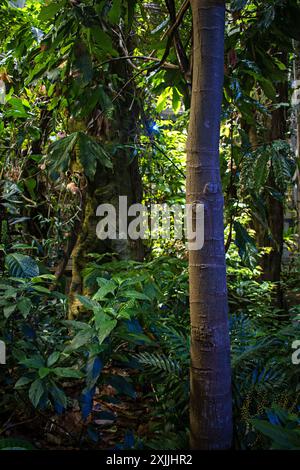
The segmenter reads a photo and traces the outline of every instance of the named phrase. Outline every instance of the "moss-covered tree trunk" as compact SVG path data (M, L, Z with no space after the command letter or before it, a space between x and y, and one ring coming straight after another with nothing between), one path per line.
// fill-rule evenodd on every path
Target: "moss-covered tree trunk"
M138 127L139 107L135 94L133 82L124 89L120 103L117 103L113 118L109 125L103 125L105 119L103 115L100 120L95 119L94 125L87 132L97 139L117 145L118 151L112 156L113 166L112 170L105 169L99 164L93 181L87 181L83 196L83 206L82 223L79 229L77 240L71 255L72 263L72 277L69 294L69 317L72 318L77 315L82 305L77 301L77 294L90 294L85 288L82 273L86 265L90 260L87 255L91 253L116 253L119 259L126 259L143 260L143 247L142 240L98 240L96 233L96 227L100 219L96 215L97 208L100 204L109 203L115 207L118 216L119 196L127 196L128 207L134 203L141 202L142 194L142 187L137 158L134 154L133 149L139 131ZM132 74L132 71L126 63L120 62L113 66L110 72L116 74L120 77L120 88Z

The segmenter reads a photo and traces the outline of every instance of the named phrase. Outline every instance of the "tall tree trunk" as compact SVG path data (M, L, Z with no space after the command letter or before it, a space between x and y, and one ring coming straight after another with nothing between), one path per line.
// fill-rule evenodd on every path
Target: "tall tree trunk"
M223 199L220 174L219 149L220 121L224 67L224 42L225 0L191 0L193 19L193 83L187 155L187 203L202 203L205 207L205 236L204 245L201 250L190 251L189 258L191 334L190 413L190 443L192 449L225 449L231 447L232 435L232 414L230 348L228 325L228 312L224 242L223 211Z
M269 229L271 234L271 241L269 236L266 237L264 246L271 246L272 249L269 254L265 255L262 260L263 274L263 279L273 281L280 281L283 249L284 215L284 203L276 198L268 194L266 202ZM286 138L287 126L287 115L286 108L282 107L279 107L272 112L271 120L270 141L273 141ZM288 89L287 82L277 84L278 102L287 102L288 98ZM273 172L276 170L272 169L270 180L267 184L273 188L277 189L275 178Z
M300 164L300 44L298 41L294 41L294 47L296 56L294 60L294 82L295 92L293 105L295 106L296 136L296 142L295 149L298 163L296 171L293 180L295 184L295 202L297 213L298 237L298 249L300 252L300 170L299 172Z
M269 252L264 254L261 260L262 273L261 278L268 281L279 282L281 278L282 257L283 251L284 215L284 202L274 197L269 191L265 191L264 198L268 230L258 221L254 219L254 223L256 234L256 242L259 247L266 247L271 248ZM270 121L265 125L269 129L265 136L265 141L268 142L285 139L287 130L287 113L285 107L279 107L272 112ZM287 81L279 84L276 87L278 103L287 102L288 98L288 92ZM272 167L266 186L272 188L280 194L281 191L276 182L274 173L275 169ZM257 138L255 138L255 131L253 131L253 137L250 136L250 141L257 146ZM278 292L278 300L280 306L282 303L282 293L279 287Z
M96 235L96 227L100 219L96 215L96 209L100 204L109 203L115 207L117 214L119 209L119 196L127 196L128 207L135 203L141 202L142 196L142 183L139 171L137 157L132 157L130 147L134 146L135 138L139 131L137 125L139 114L139 107L136 99L132 102L135 95L134 85L133 83L124 90L122 105L123 114L120 110L115 112L113 127L104 126L101 118L88 133L98 139L105 139L113 141L121 147L113 158L113 171L104 169L101 165L98 166L93 182L87 181L84 197L82 220L82 225L71 256L72 260L72 278L69 293L69 318L75 318L83 307L77 298L78 294L90 295L89 289L85 288L82 272L89 260L88 253L94 253L102 254L109 253L116 253L120 259L127 259L142 260L144 256L142 240L132 241L128 239L124 240L99 240ZM125 64L119 63L111 70L125 82L132 76L132 70Z

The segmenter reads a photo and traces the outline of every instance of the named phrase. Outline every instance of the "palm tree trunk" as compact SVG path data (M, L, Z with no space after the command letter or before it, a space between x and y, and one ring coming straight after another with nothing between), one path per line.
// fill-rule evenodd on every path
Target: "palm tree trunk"
M230 345L228 327L228 312L224 242L223 211L223 199L220 176L219 149L220 121L224 67L224 44L225 0L191 0L193 19L193 84L187 155L187 203L202 203L205 207L205 239L203 249L189 252L191 336L191 364L190 383L191 387L190 406L190 443L192 449L225 449L231 447L232 433L232 405L231 390Z

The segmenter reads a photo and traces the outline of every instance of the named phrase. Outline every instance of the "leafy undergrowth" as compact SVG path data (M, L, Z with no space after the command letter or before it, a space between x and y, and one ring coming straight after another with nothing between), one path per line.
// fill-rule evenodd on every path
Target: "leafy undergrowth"
M69 384L63 384L70 399L70 404L64 413L54 415L50 411L44 412L24 408L21 413L19 411L10 417L3 426L5 439L0 439L0 443L18 438L31 443L37 449L64 449L69 450L92 449L110 449L119 447L132 448L142 445L141 441L151 435L150 426L151 428L150 410L153 405L151 400L146 401L141 393L137 392L135 399L127 396L119 396L117 390L109 385L98 388L93 398L92 410L87 420L83 420L82 411L78 402L77 398L80 393L80 389ZM123 370L114 370L114 375L122 377L129 374Z
M182 449L188 447L189 351L189 324L186 261L165 256L147 263L113 261L107 264L95 256L84 271L85 286L91 294L77 297L82 307L77 320L67 320L67 298L62 292L49 290L53 280L50 274L41 275L33 259L14 256L9 259L10 278L3 278L0 285L0 301L3 312L1 334L7 345L7 366L1 369L1 414L0 445L5 446L6 439L25 439L37 449L104 449L119 448ZM236 253L231 253L228 269L233 379L233 394L235 437L234 444L236 449L259 449L274 448L284 441L283 448L295 448L298 438L299 368L291 362L292 342L299 338L299 323L295 306L290 307L289 315L281 316L282 312L274 307L275 284L257 281L259 273L242 266Z

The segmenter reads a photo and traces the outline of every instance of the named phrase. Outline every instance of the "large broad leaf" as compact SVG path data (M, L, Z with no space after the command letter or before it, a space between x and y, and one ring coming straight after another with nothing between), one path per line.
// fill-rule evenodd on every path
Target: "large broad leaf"
M99 310L98 312L95 312L95 316L96 326L98 330L98 336L99 344L101 345L104 341L110 334L113 331L117 324L117 320L111 318L102 311Z
M255 256L257 252L255 241L248 233L246 229L240 223L236 221L234 222L235 238L235 243L238 248L239 254L242 259L246 265L251 266L255 263Z
M54 401L54 405L56 410L59 414L67 407L67 398L63 390L57 387L55 383L53 382L52 382L50 387L49 392Z
M29 358L24 358L19 361L22 364L31 369L40 369L40 368L45 366L45 363L43 358L39 355L35 355Z
M117 287L117 285L113 280L109 280L104 278L98 278L97 281L100 287L100 288L95 294L93 297L93 300L103 300L110 293L114 293Z
M103 368L103 363L101 359L97 356L89 358L86 367L86 378L87 384L89 389L93 388L96 384L99 377Z
M80 295L76 295L77 298L85 308L89 310L93 310L96 307L98 307L98 303L92 300L87 297Z
M137 395L131 383L129 377L128 379L122 376L118 375L111 375L107 380L107 382L115 388L119 394L124 395L126 395L134 399L135 399Z
M253 188L254 190L259 192L264 186L267 180L269 173L270 168L269 161L269 156L268 152L261 152L263 153L258 153L256 160L252 163L253 167Z
M60 356L60 351L53 351L55 352L51 353L47 360L47 366L50 367L54 365L58 360Z
M79 154L80 160L85 172L86 176L91 180L93 180L96 170L98 162L104 167L108 168L112 168L112 163L110 157L101 144L92 139L92 138L81 132L80 131L78 140L79 150Z
M108 19L109 17L110 22L116 24L120 19L122 8L122 0L113 0L112 6L108 14Z
M9 270L10 276L18 278L31 278L35 277L39 275L39 268L37 264L34 259L29 256L18 253L14 253L6 256L6 264Z
M53 373L59 377L68 378L81 378L83 377L83 373L78 370L66 367L58 367L52 369Z
M129 291L122 292L122 296L132 299L140 300L144 300L149 301L151 300L148 296L143 293L133 290L127 290Z
M35 450L35 447L29 442L22 439L8 438L0 438L0 449L1 451L6 450L10 450L8 451L15 450Z
M42 381L40 379L36 379L32 384L29 390L29 397L32 403L35 408L38 407L39 404L42 397L44 393L44 389Z
M88 418L88 417L92 411L93 405L93 399L95 392L95 387L91 387L93 388L85 388L82 393L80 400L81 409L82 411L82 415L84 420Z
M97 142L92 138L82 132L75 132L69 136L56 141L50 146L48 155L50 162L50 171L52 179L57 179L61 173L63 173L69 168L71 157L76 145L78 145L79 154L78 155L86 176L91 180L93 180L97 166L100 163L103 167L112 168L112 163L110 157L104 148L103 145Z
M24 103L20 98L11 97L8 101L10 108L6 111L5 115L8 117L19 118L28 118L28 113L25 108Z
M80 330L72 340L70 344L66 349L69 350L67 349L75 350L88 343L91 341L93 334L93 330L89 327L88 329Z
M33 305L30 299L26 297L24 297L20 299L17 304L18 310L20 311L24 318L26 318L29 314Z
M93 76L93 68L92 59L89 52L87 46L81 41L79 41L74 43L74 50L80 50L80 54L77 57L75 63L74 61L74 66L79 70L80 74L80 80L81 86L86 86L92 80Z
M17 381L14 387L16 389L21 388L27 385L33 381L33 379L29 377L25 376L23 376Z
M78 133L76 132L64 138L58 140L53 143L49 148L48 157L50 161L50 174L53 179L57 179L61 173L65 172L69 167L70 162L71 154L75 146L78 139Z
M282 449L300 449L300 431L298 430L288 429L281 426L271 424L266 421L255 419L252 422L256 429L266 436L270 438L274 444L278 446Z
M53 20L54 16L60 11L66 2L64 1L66 0L61 0L63 1L52 2L44 6L41 10L39 16L39 20L42 22L48 22L49 20Z
M96 26L91 28L91 36L94 42L95 46L102 50L104 52L117 57L118 53L113 47L112 41L109 35L99 28L99 26Z

